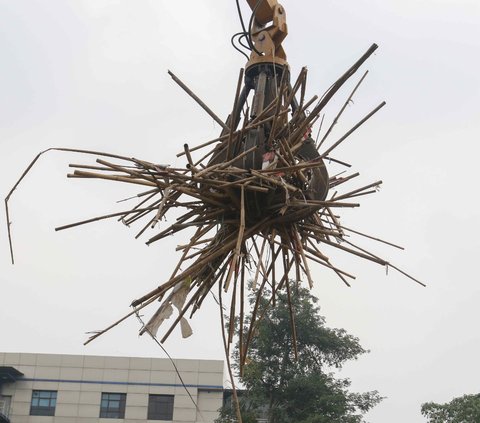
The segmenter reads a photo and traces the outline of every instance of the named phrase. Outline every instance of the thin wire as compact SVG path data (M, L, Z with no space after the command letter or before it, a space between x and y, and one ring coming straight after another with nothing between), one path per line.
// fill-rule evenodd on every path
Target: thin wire
M323 124L325 116L325 113L324 113L321 120L320 124L315 141L315 146L317 150L321 146L318 143L318 139L321 131L322 129Z
M190 393L174 361L163 345L159 342L157 338L147 327L140 315L138 310L135 310L135 314L142 326L142 330L145 330L155 342L163 351L166 355L172 364L178 377L179 377L181 383L183 387L187 393L195 407L202 417L202 420L205 421L202 413L197 404Z

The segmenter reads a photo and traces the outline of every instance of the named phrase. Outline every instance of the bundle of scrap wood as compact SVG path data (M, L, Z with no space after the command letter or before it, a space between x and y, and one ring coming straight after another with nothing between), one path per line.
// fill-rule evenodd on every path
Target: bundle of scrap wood
M237 127L221 120L172 73L174 80L198 102L223 128L222 136L191 148L186 144L178 156L185 156L186 168L176 168L147 161L106 153L75 150L100 156L95 165L69 165L77 169L68 177L81 178L100 178L145 187L137 196L139 202L130 209L60 227L59 230L107 218L118 217L126 226L143 220L138 237L148 229L160 226L160 231L147 240L148 245L185 230L193 232L189 243L176 247L182 254L170 277L162 284L133 302L134 311L104 330L95 333L87 343L154 301L161 301L161 306L141 331L154 335L163 321L172 315L175 306L179 313L160 341L164 342L179 323L184 337L192 333L186 317L191 317L200 307L209 293L213 293L221 303L223 293L231 290L226 344L227 348L234 336L234 322L237 318L242 329L247 306L243 302L250 289L260 298L268 292L270 303L274 305L276 292L284 289L289 296L293 284L305 279L312 288L314 282L310 270L311 263L316 263L332 271L347 285L354 276L336 267L328 258L323 247L328 246L378 264L401 270L379 257L352 243L348 234L366 235L341 225L337 215L338 209L359 207L356 198L375 192L381 181L347 190L344 194L337 192L357 177L358 173L344 173L321 180L326 175L323 160L330 159L342 163L330 156L332 151L385 104L383 102L334 143L328 143L328 136L366 74L359 81L328 129L316 144L310 136L311 129L332 97L376 49L375 44L320 98L305 99L307 69L302 69L295 83L290 85L285 73L280 78L276 98L252 119L247 110L243 110L243 122ZM258 143L246 144L248 134L268 122L270 130L269 140L272 150L261 155L262 165L256 168L245 167L243 161L261 147ZM257 302L252 309L249 330L240 332L241 362L245 362L246 352L257 322L263 316ZM238 111L239 94L243 76L241 71L231 117ZM323 187L325 195L320 199L308 193L316 184ZM165 217L174 209L181 214L165 227ZM318 153L307 155L300 154L306 143ZM294 96L299 97L297 110L290 110ZM202 152L201 157L194 160L196 152Z

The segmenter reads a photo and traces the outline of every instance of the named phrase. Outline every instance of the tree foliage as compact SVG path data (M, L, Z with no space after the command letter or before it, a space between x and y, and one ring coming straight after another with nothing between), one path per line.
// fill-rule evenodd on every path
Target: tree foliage
M480 422L480 394L473 395L465 395L454 399L448 403L443 404L439 404L432 402L424 403L421 407L421 411L423 416L427 417L429 423L473 423Z
M303 288L292 288L290 297L295 324L298 360L294 355L290 307L286 293L278 294L275 307L269 307L269 301L264 300L260 307L261 311L267 309L263 319L257 323L255 336L251 341L247 362L240 380L245 388L241 398L242 420L246 423L255 422L255 417L262 413L272 423L359 423L363 421L362 415L382 400L376 391L361 394L349 392L350 381L346 379L336 378L333 371L341 368L346 361L355 359L366 351L361 347L357 338L347 334L345 330L327 328L323 317L319 315L319 309L316 298ZM234 416L234 410L226 406L221 412L219 423L225 422ZM235 361L238 362L238 347Z

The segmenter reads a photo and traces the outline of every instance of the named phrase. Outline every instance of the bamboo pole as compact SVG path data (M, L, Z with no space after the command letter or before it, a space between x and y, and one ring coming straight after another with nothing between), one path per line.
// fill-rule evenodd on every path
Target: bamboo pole
M320 148L332 130L335 125L337 124L339 119L348 105L349 105L352 100L353 96L363 81L366 77L368 73L368 69L360 79L358 83L355 86L351 93L342 107L332 122L331 126L328 129L319 144L317 148L318 149Z
M58 227L55 228L55 231L59 231L71 228L85 224L94 222L122 215L126 213L126 211L121 211L123 212L119 212L100 216L81 221L65 225ZM154 208L146 208L144 209L138 209L141 210L154 210Z
M195 94L172 72L168 69L168 73L177 84L192 98L201 106L203 110L207 112L222 128L228 131L229 127Z
M227 363L227 367L229 372L230 380L232 387L232 391L236 410L236 414L238 423L243 423L240 408L239 402L235 385L235 380L232 371L232 367L230 363L230 358L228 350L224 328L225 324L224 323L223 311L222 300L222 293L221 286L219 283L219 295L218 293L220 305L219 307L220 313L221 330L224 347L225 355Z
M231 264L224 287L225 292L227 292L231 279L232 275L235 270L235 273L240 261L240 253L241 247L244 241L245 225L245 190L242 184L241 193L240 216L240 225L238 231L238 235L236 244Z
M228 137L227 148L226 159L227 161L231 159L231 154L233 138L233 134L236 128L237 123L236 118L238 110L238 105L240 93L241 86L243 80L244 70L245 69L241 68L239 74L236 92L234 100L233 108L230 121L229 138Z
M387 104L384 100L380 105L379 105L362 119L352 128L322 154L322 158L326 156L332 151L346 139L361 126L368 120L377 112Z
M230 235L224 242L223 246L211 252L204 258L200 259L179 275L171 279L161 286L155 289L138 299L132 302L132 307L142 303L158 292L162 290L164 286L172 286L180 280L188 277L205 266L209 261L213 260L231 249L236 243L236 238ZM265 219L246 229L245 232L245 237L249 237L257 231L264 223Z

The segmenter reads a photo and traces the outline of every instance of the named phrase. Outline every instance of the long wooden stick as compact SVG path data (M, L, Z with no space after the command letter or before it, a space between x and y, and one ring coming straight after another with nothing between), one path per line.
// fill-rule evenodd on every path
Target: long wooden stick
M59 231L67 229L81 225L98 221L118 216L123 215L128 212L124 211L121 211L123 212L119 212L105 215L92 218L78 222L73 223L58 227L55 228L55 231ZM147 207L149 208L140 209L137 211L153 210L156 208Z
M377 112L387 104L384 100L380 105L379 105L362 119L352 128L337 141L322 154L322 158L326 156L332 151L340 144L346 139L369 119Z
M195 94L175 75L168 69L168 73L177 84L191 97L202 107L204 111L205 111L224 129L228 131L229 127Z
M225 327L223 314L222 297L222 288L219 283L219 292L218 296L220 304L219 308L220 314L221 331L224 347L225 355L231 383L233 396L236 409L236 412L238 423L242 423L242 419L239 402L238 398L235 384L235 380L232 371L232 367L230 363L230 356L228 350L227 342L225 334Z
M211 252L204 257L198 260L182 273L171 279L167 282L138 299L132 302L132 306L136 306L147 300L167 286L172 287L179 281L188 277L204 267L209 262L222 255L226 251L230 251L236 243L237 239L233 236L229 236L224 242L223 246ZM250 237L263 225L266 220L266 218L253 226L246 229L244 237Z
M318 150L322 145L332 130L335 125L337 124L339 119L348 105L349 105L352 100L353 96L363 81L366 77L368 73L368 69L360 79L349 96L344 104L334 119L320 142L317 147Z
M70 152L75 153L97 155L114 158L120 159L122 160L131 161L131 158L114 154L97 151L77 149L58 147L52 147L54 148L49 148L38 153L23 172L20 177L9 192L5 198L5 207L7 227L11 260L12 264L15 264L14 256L12 239L11 228L11 224L8 205L10 198L21 182L29 172L42 155L48 152L53 151Z
M245 69L241 68L239 74L236 92L234 100L233 108L232 112L230 116L230 122L229 137L227 142L227 146L226 159L227 161L231 159L233 136L237 124L236 119L237 114L239 105L238 104L240 95L240 91L243 80L244 70Z

